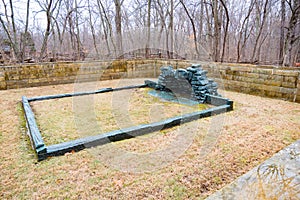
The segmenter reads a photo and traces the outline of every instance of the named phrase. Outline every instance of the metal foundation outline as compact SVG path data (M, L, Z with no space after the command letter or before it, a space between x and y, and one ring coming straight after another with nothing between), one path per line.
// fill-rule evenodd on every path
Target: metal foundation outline
M31 108L30 102L62 98L95 94L138 88L144 88L146 87L153 88L156 83L151 81L146 80L144 84L140 85L115 88L105 88L94 91L62 94L29 98L25 96L22 97L22 103L25 115L26 123L32 146L37 155L38 161L41 161L49 157L63 155L68 152L81 150L92 147L135 137L176 126L185 123L202 118L208 117L233 110L233 101L218 96L206 95L206 103L216 106L216 107L200 111L190 113L166 119L158 122L139 125L127 128L99 134L94 136L90 136L66 142L46 146L44 142L41 134L35 119L34 113Z

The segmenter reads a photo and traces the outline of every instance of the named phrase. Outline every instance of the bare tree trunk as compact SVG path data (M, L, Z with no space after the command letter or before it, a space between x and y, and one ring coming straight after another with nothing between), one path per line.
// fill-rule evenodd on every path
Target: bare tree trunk
M300 38L299 33L296 38L296 27L300 17L300 4L299 0L294 0L292 4L292 2L288 2L290 6L292 14L289 22L289 25L286 38L285 47L284 58L283 65L287 66L291 66L293 62L292 59L292 52L294 45Z
M46 6L47 25L43 41L40 53L39 60L40 61L42 61L44 57L45 52L47 48L48 40L48 38L50 34L51 23L54 10L56 9L56 7L60 1L57 1L53 6L53 0L49 0L48 4L44 5Z
M69 53L72 53L72 60L76 60L77 59L76 42L76 37L74 25L73 18L73 12L75 11L73 7L73 2L68 0L65 0L65 2L67 10L67 14L66 18L68 23L68 31L70 35L71 52Z
M199 36L198 38L200 42L202 40L203 30L203 23L204 9L203 0L201 0L200 7L201 5L200 12L200 17L199 21L200 19L199 24Z
M102 0L97 0L97 3L100 14L101 19L102 23L105 40L106 45L109 57L110 55L111 57L111 50L109 45L109 41L108 34L110 38L112 43L114 52L116 52L116 47L113 39L112 32L112 26L106 13L106 11L101 1ZM103 16L101 12L101 10L103 12ZM103 17L104 14L104 18ZM103 19L105 18L105 20ZM105 22L106 20L106 24Z
M10 33L9 29L6 25L4 21L1 17L1 14L0 17L0 21L5 32L8 38L10 44L13 49L13 51L14 55L17 49L17 47L13 40L13 39Z
M13 4L12 0L10 0L9 3L10 3L11 15L11 20L13 32L13 39L15 46L16 53L15 51L15 53L17 61L20 61L21 60L20 51L18 46L17 37L17 33L15 24L14 11Z
M279 59L279 64L282 64L283 62L284 46L284 39L285 33L284 35L285 19L286 15L285 10L285 0L281 0L281 18L280 35L280 39L279 50L279 54L278 61Z
M219 6L218 1L214 1L212 2L213 6L212 8L213 10L214 28L214 39L213 58L215 62L218 62L220 58L220 47L221 23L219 19L219 13L218 8Z
M270 1L266 0L264 6L263 13L263 17L262 22L257 25L259 25L259 29L254 46L251 58L251 63L258 62L259 62L259 58L256 57L257 48L259 44L259 42L264 26L267 16L267 10L268 2ZM260 14L262 13L258 13L258 17L260 18ZM259 6L258 4L257 6Z
M213 43L212 39L213 35L212 30L212 19L210 14L209 16L209 12L208 5L209 5L206 1L205 4L205 8L207 21L207 25L208 33L206 34L208 38L208 42L210 51L209 56L210 59L214 59Z
M226 16L226 24L224 32L223 46L222 51L221 62L225 61L224 60L225 50L226 46L227 38L229 23L229 15L227 7L223 0L220 0L221 3L224 8Z
M122 24L121 19L122 21L121 14L121 7L123 0L122 2L119 0L114 0L115 6L115 22L117 39L116 44L117 42L117 49L116 56L121 58L123 57L123 53L122 36Z
M170 0L170 17L169 26L170 42L170 50L168 52L168 58L173 59L174 43L174 1L172 0Z
M295 52L293 60L294 60L295 64L298 63L299 63L300 59L300 39L298 39L297 44L295 46L296 51ZM298 32L300 32L300 27L298 27Z
M20 54L20 52L17 39L17 33L15 25L14 11L13 4L12 0L9 1L9 4L11 12L10 18L7 10L7 6L4 0L2 0L3 5L4 7L5 15L7 22L6 24L2 18L0 13L0 22L8 38L10 46L12 47L13 53L14 58L15 56L16 61L20 61L22 60ZM11 24L12 26L12 34L11 31Z
M54 22L53 29L56 28L56 31L58 35L58 44L57 46L59 47L56 47L56 56L58 52L61 52L61 48L63 44L63 39L60 27L58 23L57 19L54 19L53 24ZM55 17L58 18L58 16Z
M258 46L257 51L257 58L260 62L261 60L261 48L263 44L267 38L268 36L268 32L261 40L261 41Z
M77 0L75 0L75 9L74 7L75 15L75 25L76 31L75 35L76 39L77 58L76 59L84 60L85 55L84 57L83 53L84 55L83 49L81 43L80 35L79 22L78 9L78 5Z
M161 4L160 0L156 0L158 1L154 1L155 7L156 7L156 11L158 11L160 18L160 22L161 20L160 27L161 25L160 30L158 36L158 41L161 45L161 39L163 31L166 26L166 20L167 12L166 12L165 16L163 12L164 10L163 6ZM166 35L166 42L167 40L166 45L168 51L168 35Z
M197 56L198 58L199 56L199 52L197 42L197 34L195 25L194 21L189 12L186 6L183 1L184 0L180 0L180 2L182 5L192 25L193 33L194 43L195 49Z
M51 48L52 52L52 61L55 61L57 56L56 55L57 50L56 46L57 40L55 30L55 25L52 20L51 24L51 28L52 40L53 45L52 46L52 50Z
M56 25L56 27L59 39L59 51L60 53L65 51L65 47L66 48L64 44L65 43L64 41L66 40L65 35L66 29L67 31L67 27L68 13L65 17L62 23L60 22L58 20L59 11L55 17L55 19L53 19ZM62 24L62 27L60 27L60 23ZM69 44L69 42L66 43Z
M146 50L145 48L146 54L146 58L149 58L150 56L149 48L150 40L150 35L151 29L150 31L151 21L151 0L148 0L147 20L147 35Z
M95 48L97 58L99 58L99 52L97 46L95 31L95 30L92 19L92 12L90 2L90 0L88 0L88 4L89 16L89 23L91 30L93 40L94 50Z
M251 1L250 6L248 12L245 18L242 23L241 30L239 32L239 36L237 48L237 58L236 62L240 62L241 54L241 50L242 52L244 45L245 47L246 39L248 37L244 36L244 41L242 47L241 46L242 39L243 37L243 33L246 33L247 32L248 22L250 15L254 7L254 3L252 2ZM245 29L245 25L247 25L246 27Z
M24 62L25 50L25 49L27 45L27 35L28 31L29 17L29 16L30 0L27 0L26 9L26 18L24 34L22 35L23 37L21 39L22 50L20 54L21 54L20 57L22 63Z

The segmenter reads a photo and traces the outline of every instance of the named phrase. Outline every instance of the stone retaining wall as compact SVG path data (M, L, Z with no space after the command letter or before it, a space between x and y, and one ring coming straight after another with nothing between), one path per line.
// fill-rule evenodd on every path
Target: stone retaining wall
M107 80L122 78L136 78L140 77L147 78L158 78L161 66L171 65L175 68L187 68L194 61L168 60L150 60L128 60L106 61L84 62L64 62L36 64L27 64L21 65L0 67L0 90L28 87L59 84L88 81ZM208 77L214 78L219 84L221 89L223 88L229 90L256 95L282 99L291 101L300 102L300 68L279 68L268 66L260 66L240 64L199 63L208 71Z
M203 64L204 68L209 71L208 76L213 77L217 83L218 82L222 88L223 87L228 90L267 97L283 99L289 101L300 102L300 69L294 68L280 68L272 67L268 66L262 67L251 65L223 64Z
M185 67L187 62L154 60L127 60L121 61L75 62L70 62L46 63L40 64L28 64L12 66L6 66L0 67L0 90L29 87L70 83L76 81L91 81L117 79L123 77L127 78L148 77L157 77L160 72L160 67L163 65L168 65L172 64L176 67Z

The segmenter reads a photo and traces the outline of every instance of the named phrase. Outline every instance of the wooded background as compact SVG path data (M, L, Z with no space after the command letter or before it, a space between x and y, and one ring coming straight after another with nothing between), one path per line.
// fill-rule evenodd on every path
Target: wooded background
M1 0L0 7L0 62L35 62L65 60L106 59L140 57L149 57L191 59L208 59L218 62L242 62L260 64L270 64L291 66L300 62L300 0L294 0L192 0L88 0Z

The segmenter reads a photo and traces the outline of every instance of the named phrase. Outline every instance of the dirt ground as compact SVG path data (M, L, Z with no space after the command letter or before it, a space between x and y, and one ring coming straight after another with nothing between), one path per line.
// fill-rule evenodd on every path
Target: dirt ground
M22 109L19 102L24 94L28 97L65 93L86 89L90 90L105 87L115 87L143 83L143 79L106 81L82 86L72 84L0 91L0 172L0 199L201 199L221 188L294 141L300 138L300 104L226 91L221 91L222 95L234 101L234 111L225 114L203 119L174 128L153 133L140 137L74 153L69 153L63 156L50 158L38 163L36 157L31 148L29 139L26 133ZM104 131L125 127L132 124L157 121L170 115L186 113L180 109L171 110L174 105L157 102L148 105L149 99L143 99L144 90L123 97L121 92L116 98L101 97L109 101L98 101L92 98L74 100L70 103L65 100L55 100L47 102L41 106L42 102L32 103L43 136L48 143L56 143L65 141L73 138L74 129L78 131L74 137L83 136L102 127ZM86 127L86 121L81 121L81 117L86 117L88 122L95 120L94 125ZM67 116L73 116L75 123L68 124L70 120ZM50 114L55 112L63 113L52 118ZM86 116L86 109L95 114ZM131 107L147 103L146 107ZM125 107L124 113L117 113ZM55 130L58 121L59 131ZM122 117L126 113L131 113L126 117ZM105 106L104 102L111 102Z

